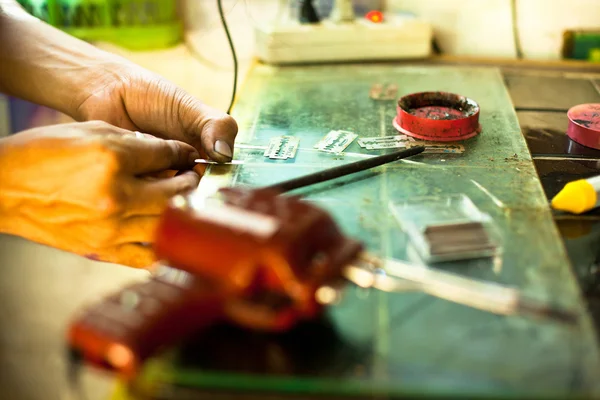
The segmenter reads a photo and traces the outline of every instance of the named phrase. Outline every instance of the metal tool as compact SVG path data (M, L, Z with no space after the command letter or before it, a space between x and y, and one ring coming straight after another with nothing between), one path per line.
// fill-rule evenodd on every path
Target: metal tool
M526 296L517 289L495 283L480 281L455 274L438 269L415 265L402 261L390 259L383 260L365 253L360 256L357 265L346 267L345 276L359 286L367 288L372 287L386 292L419 291L436 297L467 306L500 315L521 315L529 317L544 318L554 320L571 325L577 322L579 316L569 310L561 307L554 306Z
M162 263L180 271L175 274L162 272L148 282L132 286L87 309L71 327L69 340L72 347L89 363L116 371L126 377L133 378L144 360L161 349L219 320L226 320L256 330L281 331L289 329L300 321L317 317L326 305L334 300L345 281L390 292L415 290L472 307L504 315L522 314L548 317L573 324L577 318L567 311L525 299L517 290L492 283L480 282L440 271L388 259L384 260L365 252L362 243L343 235L327 212L294 196L281 196L280 192L269 189L225 188L208 198L198 193L175 197L163 215L157 232L154 250Z
M327 169L279 183L266 187L268 189L276 190L280 192L284 192L334 179L359 172L412 156L422 153L426 148L422 146L417 146L408 149L345 164Z
M175 197L163 214L156 236L154 250L161 263L180 271L175 280L172 273L162 273L145 283L130 286L96 304L89 306L72 325L69 334L69 343L74 357L101 368L117 371L125 377L134 377L143 361L164 346L170 344L219 319L226 319L254 329L280 330L289 328L302 319L313 317L320 312L324 281L344 281L339 270L361 250L361 244L342 235L329 215L309 203L302 202L298 197L283 197L281 193L368 169L422 152L424 148L416 148L343 165L260 189L228 188L220 190L215 197L205 197L197 192Z

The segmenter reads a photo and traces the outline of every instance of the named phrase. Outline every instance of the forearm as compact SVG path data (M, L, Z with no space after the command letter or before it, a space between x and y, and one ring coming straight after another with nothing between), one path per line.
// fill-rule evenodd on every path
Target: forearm
M13 0L0 0L0 91L10 95L58 110L77 119L77 106L91 95L87 89L95 79L109 79L113 75L107 71L117 72L119 65L128 64L124 59L101 50L90 44L75 38L41 21L30 16Z

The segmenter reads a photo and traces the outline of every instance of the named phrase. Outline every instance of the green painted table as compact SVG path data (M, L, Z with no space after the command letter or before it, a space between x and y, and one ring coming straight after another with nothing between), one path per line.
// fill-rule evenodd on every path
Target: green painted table
M453 272L515 286L540 299L551 299L585 312L581 296L552 217L500 72L496 69L386 65L294 67L276 68L259 65L252 71L243 88L234 114L240 126L239 143L265 146L273 135L300 136L300 150L295 160L273 161L264 159L260 150L238 149L234 158L244 160L244 165L210 167L201 183L202 191L225 185L264 185L356 159L357 156L336 156L310 151L311 147L331 129L350 130L362 136L394 135L391 122L395 114L395 103L377 103L368 98L369 87L376 82L397 83L400 95L421 91L438 90L455 92L475 99L481 106L482 135L464 142L466 150L463 154L424 154L367 172L302 190L305 197L330 211L347 234L361 238L372 253L406 260L407 238L389 211L390 202L399 204L417 196L441 196L463 193L493 218L503 236L504 250L502 257L444 265ZM341 304L331 308L325 320L279 337L239 331L230 327L217 327L149 364L145 375L134 385L137 392L153 393L154 398L177 398L176 391L188 390L288 394L306 398L310 394L373 396L377 394L392 397L411 393L535 397L590 395L600 393L600 360L592 326L587 314L579 328L571 329L545 321L493 315L417 293L386 294L349 287ZM355 153L366 152L354 143L345 151Z

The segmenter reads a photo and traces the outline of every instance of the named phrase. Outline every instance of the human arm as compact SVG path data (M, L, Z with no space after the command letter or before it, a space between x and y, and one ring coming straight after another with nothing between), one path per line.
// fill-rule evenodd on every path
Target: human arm
M27 14L15 0L0 0L0 91L61 111L78 121L101 120L125 129L142 131L163 138L183 141L195 147L201 155L222 162L232 159L233 147L238 128L235 120L223 112L208 106L164 78L122 58L71 36Z
M196 188L200 177L192 171L166 178L151 178L158 172L170 169L186 170L194 166L193 159L199 155L192 146L181 142L158 139L150 135L140 138L132 132L98 121L81 123L61 124L28 130L0 139L0 233L9 234L93 259L140 268L148 267L155 261L151 245L154 239L154 228L168 200L177 194Z
M31 16L14 0L0 0L0 75L0 90L7 94L58 110L70 116L75 115L77 106L89 95L89 88L91 81L111 78L109 72L122 69L128 62L120 57L101 50L90 44L75 38ZM103 70L106 74L91 73ZM117 75L113 73L113 78L118 79Z

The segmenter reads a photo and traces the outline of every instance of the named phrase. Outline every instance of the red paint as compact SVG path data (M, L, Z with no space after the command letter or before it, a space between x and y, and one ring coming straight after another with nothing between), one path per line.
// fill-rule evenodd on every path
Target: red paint
M569 124L567 131L567 135L574 141L584 146L600 150L600 104L583 104L572 107L568 112Z
M398 101L397 115L393 122L394 127L402 133L422 140L442 142L464 140L474 136L481 132L479 121L480 108L476 102L463 96L445 92L421 92L405 96Z
M426 106L413 111L411 114L421 118L434 119L440 120L445 119L459 119L464 117L462 112L449 107L439 106Z

